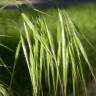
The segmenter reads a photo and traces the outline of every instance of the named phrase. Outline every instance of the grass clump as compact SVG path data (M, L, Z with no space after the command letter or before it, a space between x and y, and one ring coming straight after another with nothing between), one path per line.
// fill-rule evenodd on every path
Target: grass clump
M71 78L72 81L71 84L73 87L71 92L73 93L73 96L76 96L78 90L76 90L76 86L78 86L78 77L80 80L81 83L82 81L82 88L84 88L85 95L87 96L87 93L86 82L84 78L83 68L82 64L82 58L85 59L85 60L90 71L94 79L95 79L95 76L91 65L87 57L86 53L80 40L78 34L78 32L73 23L68 15L66 11L64 11L58 10L58 19L57 32L55 33L57 37L54 37L54 36L48 27L46 22L45 19L38 19L36 23L35 21L35 25L34 22L30 21L26 14L22 13L22 15L24 22L25 35L24 37L22 33L20 33L21 41L22 46L25 57L29 72L32 86L32 90L33 96L43 95L45 96L46 92L51 96L51 95L56 96L60 95L61 96L66 96L70 93L67 91L72 89L69 88L70 84L69 85L70 80L67 78ZM45 86L48 89L44 90ZM28 48L27 46L28 44Z
M81 40L79 39L79 35L80 35L74 24L71 20L69 16L65 10L62 11L58 9L57 24L56 28L53 29L55 29L55 33L52 33L46 22L45 18L37 18L36 22L35 20L33 20L31 21L25 13L21 13L21 14L23 21L24 33L20 32L20 41L16 49L15 55L14 66L13 64L12 74L10 71L6 66L6 69L10 72L11 76L10 83L8 88L1 84L0 87L1 88L0 91L2 95L7 96L11 96L10 91L9 89L13 88L13 84L15 72L16 65L18 62L20 51L21 53L20 49L22 46L23 51L29 74L32 87L31 94L32 92L32 96L69 96L70 94L73 96L77 96L81 89L80 89L81 87L84 91L83 95L85 96L89 95L87 93L87 87L84 75L84 71L82 59L85 60L86 64L88 67L95 81L95 78L96 80L93 69L87 57L87 55L82 44ZM11 49L1 43L0 42L0 46L1 46L13 52ZM1 58L0 60L5 67L5 65L4 63ZM79 89L78 87L81 83L82 85ZM42 12L37 10L38 12L42 13ZM0 35L1 36L3 37L5 35ZM11 36L7 36L8 38ZM43 15L45 14L44 12Z

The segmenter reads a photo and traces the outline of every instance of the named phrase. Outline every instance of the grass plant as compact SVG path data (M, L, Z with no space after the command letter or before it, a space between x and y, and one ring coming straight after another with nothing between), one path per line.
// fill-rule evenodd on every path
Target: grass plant
M38 83L42 81L42 78L45 80L46 84L45 84L48 88L50 96L52 95L57 96L60 94L62 94L62 96L66 96L69 94L67 93L68 87L68 77L70 76L68 73L68 71L71 65L72 77L73 95L74 96L76 96L76 87L78 83L75 83L79 81L77 81L78 75L83 85L82 89L83 87L85 90L85 95L87 96L87 92L86 85L83 72L81 57L83 57L85 60L94 79L95 79L95 76L91 65L87 57L86 53L80 40L78 34L78 32L71 20L66 11L64 11L58 10L58 25L60 29L59 30L56 34L59 34L58 39L57 37L54 41L54 38L45 21L46 20L39 19L38 23L36 24L35 24L31 21L29 19L23 12L22 15L24 22L25 34L26 34L25 38L20 32L21 38L22 46L25 57L29 71L31 79L32 87L33 91L32 91L34 96L37 96L40 92L41 94L40 90L44 93L43 89L37 90L39 89L38 87L42 88L43 84L40 84ZM28 46L29 46L27 50L25 43L24 42L24 37L26 41L27 39ZM41 56L40 52L39 52L42 47L43 49L44 53ZM43 64L41 64L40 59L40 58L44 57L42 56L43 55L48 58L44 58L41 60ZM41 77L42 71L43 69L45 74L43 75L45 78ZM59 87L63 90L62 91L61 93L58 91ZM35 26L38 25L39 27L39 28ZM44 61L45 63L45 64L43 63ZM78 74L79 71L79 76ZM77 59L76 57L77 55ZM40 72L40 76L39 74ZM52 89L54 90L51 90Z
M55 33L53 34L48 26L46 21L45 18L40 18L40 17L35 21L34 19L30 20L26 13L22 12L21 14L23 26L23 31L19 30L20 36L20 40L17 46L16 50L14 54L15 56L12 72L6 67L6 69L10 72L11 76L10 82L9 86L5 86L4 84L0 83L0 94L4 96L13 96L10 91L13 87L14 77L15 79L16 65L17 65L20 58L19 56L21 52L20 50L22 50L26 63L29 75L30 82L32 87L31 94L33 96L69 96L70 93L71 95L72 96L76 96L79 92L77 88L80 84L82 84L81 89L82 87L84 91L83 96L88 96L87 91L87 86L86 81L84 75L84 69L83 67L85 63L82 61L86 61L86 65L89 69L92 76L94 80L96 80L94 72L92 67L87 56L86 52L80 39L79 36L80 35L77 29L66 11L58 9L57 24L55 27ZM14 52L13 50L6 46L1 43L0 42L0 46L9 50L10 51ZM0 59L0 62L5 66L4 60ZM4 36L9 38L11 36L0 35L1 38L1 36L3 37ZM42 13L41 11L38 12Z

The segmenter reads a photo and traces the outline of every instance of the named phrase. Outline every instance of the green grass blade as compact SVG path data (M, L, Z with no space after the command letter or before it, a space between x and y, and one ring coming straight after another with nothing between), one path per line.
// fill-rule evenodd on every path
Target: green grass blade
M4 35L0 35L0 37L12 37L14 36Z
M15 58L13 67L11 76L9 88L11 89L12 84L14 77L16 65L19 57L19 54L21 45L21 41L20 41L17 46L15 54Z
M42 74L44 63L44 59L43 61L44 56L44 52L45 54L43 46L41 43L40 52L40 87L42 88L40 88L42 96L43 96L42 83Z
M84 77L83 73L84 74L83 72L82 63L80 55L80 52L75 40L74 39L74 43L76 50L78 58L79 65L81 77L81 79L83 83L84 88L86 96L87 96L87 90L86 83Z
M48 80L49 92L50 96L51 94L51 90L50 77L50 56L48 52L47 54L47 68Z
M84 58L87 63L92 75L95 80L96 80L96 77L95 77L93 69L88 59L85 51L81 43L81 42L76 35L75 33L75 37L79 48Z
M69 52L71 60L72 66L72 73L73 85L73 96L77 95L76 94L75 89L76 91L75 87L76 89L76 70L75 63L76 65L74 58L74 52L73 51L71 43L69 47Z
M12 52L13 52L15 51L10 48L1 43L0 42L0 46L1 46L8 50Z
M23 38L22 34L20 34L21 42L24 54L28 68L29 69L30 68L29 65L28 56L25 43Z
M64 91L64 95L66 96L67 95L66 92L66 79L65 81L66 77L66 44L65 35L64 26L62 13L59 11L58 10L59 15L59 19L61 28L61 32L62 42L62 56L63 70L63 77Z
M38 68L37 70L38 67L35 61L39 62L38 61L37 59L39 58L37 57L38 51L38 46L37 42L35 42L36 44L34 46L34 50L32 53L32 47L30 38L26 24L24 23L25 32L28 44L29 48L30 53L29 51L30 57L30 65L29 70L32 82L33 90L33 92L34 96L37 96L37 92L38 88L37 90L38 86L37 84L38 82ZM34 56L33 58L33 54L34 52ZM35 57L36 57L36 58L35 59Z

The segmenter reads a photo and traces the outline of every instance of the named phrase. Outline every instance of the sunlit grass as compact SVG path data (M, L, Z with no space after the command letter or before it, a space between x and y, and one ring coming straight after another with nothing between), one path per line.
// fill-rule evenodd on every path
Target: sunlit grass
M79 34L78 29L77 31L76 27L70 18L68 14L65 10L61 11L62 10L58 10L55 18L56 18L57 21L52 23L54 26L55 31L54 35L53 33L48 25L49 22L46 22L45 18L42 18L38 17L37 20L31 19L33 20L30 20L26 13L21 13L21 16L23 20L23 27L21 32L21 30L17 30L19 33L20 31L20 41L17 46L16 51L14 54L15 56L12 72L10 80L9 88L10 90L13 86L14 79L15 73L16 64L18 63L19 55L21 55L20 51L20 47L22 47L24 56L25 56L25 60L28 68L28 72L30 75L29 81L30 81L32 88L31 92L33 95L34 96L45 96L46 94L49 96L67 96L70 94L68 90L71 90L69 87L71 86L72 88L72 92L73 96L77 96L77 91L79 91L79 89L77 89L77 86L79 86L79 83L83 85L79 88L82 88L84 93L81 93L85 96L87 96L87 83L84 73L85 72L84 67L83 69L85 63L82 61L82 57L85 60L86 64L86 65L89 69L95 81L95 75L92 67L86 53L82 43L79 37L80 37L81 33ZM5 48L10 51L15 52L5 45L1 43L0 42L1 47ZM50 17L48 18L52 19L50 15L41 11L37 10L39 13ZM12 38L11 37L11 36L4 35L0 35L0 37ZM5 63L3 63L1 58L0 60L5 67ZM6 67L9 72L10 70ZM2 91L6 93L6 92L8 91ZM9 96L8 94L4 96ZM46 90L44 89L46 86ZM71 82L71 84L68 83ZM3 86L2 84L1 88ZM71 78L70 80L68 79ZM4 90L7 88L3 89ZM27 90L29 89L24 89Z
M71 70L72 72L72 76L73 96L76 96L76 87L78 83L75 83L79 81L77 81L77 77L80 76L81 80L82 83L83 81L83 86L85 90L85 95L87 95L86 85L83 73L83 71L81 58L82 56L85 60L94 79L95 79L95 77L91 64L90 64L85 51L81 42L77 34L78 34L77 30L71 20L67 13L64 10L63 14L62 11L58 11L59 16L58 20L59 28L60 28L57 34L59 34L59 38L54 41L52 33L51 34L49 27L48 29L46 22L40 18L37 24L40 27L38 28L37 29L36 24L34 25L23 12L22 15L22 16L24 20L25 33L26 35L27 36L23 37L22 33L20 33L21 35L22 46L27 64L29 71L31 79L31 81L33 89L33 95L36 96L41 93L43 92L43 93L44 95L43 89L39 89L44 85L37 83L40 82L41 82L43 77L41 77L43 73L42 74L42 69L44 70L45 74L44 79L46 83L45 86L47 83L49 90L49 94L52 95L56 96L60 94L67 96L68 85L67 83L69 82L68 79L68 70ZM44 54L47 58L40 59L46 64L43 63L42 65L38 58L42 58L42 56ZM39 49L40 51L40 45L43 49L44 47L44 53L41 55L40 54ZM24 39L25 38L26 38L29 48L30 49L26 49L27 47L25 43ZM62 92L61 94L58 87L60 86L62 90ZM69 63L71 63L71 69L69 69ZM55 44L55 43L57 42L57 48ZM77 55L77 59L74 58L76 58L75 55ZM80 75L78 75L78 70L79 72ZM40 76L39 78L39 73L41 73ZM75 61L77 60L78 62ZM47 75L46 73L47 70ZM52 83L51 81L52 79ZM43 91L41 92L39 91ZM63 67L60 67L61 66Z

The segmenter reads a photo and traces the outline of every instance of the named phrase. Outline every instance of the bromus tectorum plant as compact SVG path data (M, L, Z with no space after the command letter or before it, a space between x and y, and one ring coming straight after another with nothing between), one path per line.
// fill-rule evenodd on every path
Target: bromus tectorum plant
M22 47L23 52L28 69L27 71L28 71L30 78L32 88L31 92L33 96L69 96L69 95L73 96L77 96L81 95L79 92L80 88L83 88L84 92L84 94L82 91L82 96L88 96L87 91L87 86L84 73L84 69L83 67L85 63L81 60L85 61L94 79L95 80L96 80L94 72L90 63L87 57L87 55L82 44L81 40L79 39L79 35L80 35L78 31L74 25L66 11L62 11L58 9L58 14L57 19L58 19L56 28L56 32L53 34L48 26L45 18L40 18L40 17L35 21L36 20L31 21L28 16L24 13L22 11L21 16L23 20L24 33L20 31L20 40L17 46L15 54L15 58L13 66L12 73L5 64L2 58L0 56L0 63L7 69L11 76L9 87L4 84L0 83L0 96L13 96L13 93L11 93L11 89L13 88L13 83L15 74L15 70L17 62L19 58L20 52L20 48ZM0 42L0 46L1 46L8 49L8 50L14 52L8 47L7 47L1 43ZM32 9L39 12L40 13L47 14L43 12L36 9ZM4 35L0 35L0 37L3 36L8 38L11 36ZM82 84L82 86L79 85ZM46 15L49 16L51 15ZM23 82L23 77L22 80Z
M69 84L69 80L68 78L70 77L72 81L73 91L73 96L77 96L77 91L76 86L80 86L78 84L78 78L80 79L84 87L82 87L85 91L84 90L86 96L88 95L87 92L86 83L84 78L82 57L84 58L92 75L94 79L96 79L91 65L87 57L86 53L80 40L78 34L78 32L71 20L66 11L62 12L61 10L58 10L58 22L57 35L57 39L56 36L54 41L54 35L53 37L52 33L48 27L46 21L43 19L38 19L35 25L28 17L26 14L22 13L22 17L24 21L25 37L24 37L22 33L20 33L22 46L25 57L29 71L32 85L33 92L32 90L33 96L41 96L46 95L46 92L44 92L45 85L48 89L46 89L48 96L68 96ZM72 74L70 76L69 70ZM25 41L27 41L27 45L26 45Z

